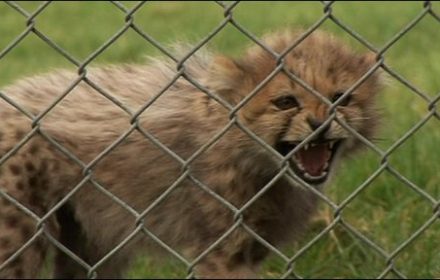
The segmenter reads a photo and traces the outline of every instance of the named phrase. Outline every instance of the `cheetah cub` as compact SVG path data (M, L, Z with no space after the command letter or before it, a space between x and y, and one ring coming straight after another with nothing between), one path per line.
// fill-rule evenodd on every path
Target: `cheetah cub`
M271 250L255 238L255 233L277 248L296 239L317 207L317 195L303 184L320 190L334 171L339 160L361 146L353 131L367 138L372 138L377 119L374 98L380 87L380 74L375 72L348 96L341 95L359 80L376 63L373 55L358 55L332 36L322 32L314 32L284 56L284 68L298 77L320 93L323 99L312 94L283 71L278 72L247 102L241 102L281 64L270 53L258 46L252 47L238 60L199 51L184 63L185 75L177 78L176 63L163 59L153 59L145 65L125 65L88 68L83 80L77 73L63 70L22 80L1 90L5 97L0 99L0 278L37 278L49 248L54 249L53 276L57 278L120 277L137 252L159 253L156 237L192 262L215 242L220 241L193 266L196 277L217 278L244 278L257 276L259 265ZM295 31L283 31L263 37L264 44L277 53L285 51L302 33ZM201 85L213 95L208 95L193 83ZM338 103L333 111L329 110L330 103ZM305 145L301 142L308 137L310 141ZM328 120L333 113L338 119Z

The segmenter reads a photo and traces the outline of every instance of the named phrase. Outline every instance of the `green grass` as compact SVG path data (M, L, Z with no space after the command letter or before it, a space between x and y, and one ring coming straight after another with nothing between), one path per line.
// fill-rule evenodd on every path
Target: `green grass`
M385 171L344 208L342 216L345 221L390 254L420 228L433 215L433 205L391 174ZM67 2L52 4L36 18L36 27L81 62L124 25L124 15L113 4L100 2L78 3ZM377 277L387 266L386 259L339 225L323 237L299 258L295 265L295 272L304 277L360 278ZM189 2L169 3L154 2L145 4L136 14L135 22L147 33L165 45L176 40L198 42L223 20L223 10L214 3L193 3ZM428 15L414 28L385 53L386 63L417 87L432 98L440 93L440 38L439 33L440 23ZM344 2L333 5L333 15L379 48L383 46L400 30L422 11L422 3L370 2L356 3ZM397 171L437 200L440 198L440 122L433 118L388 157L389 163ZM323 6L319 3L243 2L234 9L234 18L247 29L257 35L283 27L309 27L323 15ZM427 115L427 103L397 81L391 79L390 84L380 97L384 113L384 123L378 146L384 150L388 149L411 128ZM32 33L0 61L0 87L24 76L43 72L60 67L74 68L69 62ZM429 278L440 277L440 224L438 220L393 259L394 267L408 277ZM337 180L325 192L335 203L341 203L380 167L381 158L371 150L360 156L356 156L344 164ZM132 31L128 31L91 64L127 62L143 62L145 55L158 55L158 51ZM140 256L127 275L134 278L159 277L184 277L186 270L185 266L173 259L156 261ZM22 16L2 2L0 6L0 51L25 29L25 21ZM231 55L237 55L252 42L229 25L207 45ZM323 203L311 229L300 242L282 250L291 256L314 237L332 221L333 211ZM264 264L264 277L279 277L283 272L286 264L278 258L272 257ZM366 49L330 21L326 21L321 28L337 34L359 51ZM39 3L20 3L28 11L34 11ZM432 3L436 12L440 13L440 4ZM395 274L391 273L386 276L392 278ZM124 3L130 7L135 3Z

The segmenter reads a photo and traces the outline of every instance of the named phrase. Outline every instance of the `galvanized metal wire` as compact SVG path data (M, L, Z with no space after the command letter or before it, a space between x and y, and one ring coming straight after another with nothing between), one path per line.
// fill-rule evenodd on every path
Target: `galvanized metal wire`
M32 129L8 152L0 158L0 166L13 156L33 137L38 134L75 164L82 169L83 179L66 194L66 196L41 217L36 214L10 195L0 187L1 196L35 221L38 229L33 236L7 260L0 265L0 270L4 268L18 257L41 236L45 237L49 242L83 267L88 273L88 277L94 278L100 266L111 258L139 234L145 234L188 268L188 279L194 276L193 267L238 228L245 230L267 249L282 259L286 264L286 269L282 277L302 278L295 269L295 263L306 252L337 226L342 227L384 259L385 269L377 274L378 278L387 277L390 273L400 278L407 278L395 265L396 258L413 242L440 217L440 201L395 169L389 161L389 157L431 119L440 120L438 108L440 93L432 97L418 88L385 63L385 56L395 43L408 33L425 17L431 17L440 24L440 15L434 10L430 1L421 2L419 14L391 38L382 47L376 47L336 16L333 11L334 1L322 1L322 16L282 53L276 53L236 19L233 14L235 9L241 5L239 1L229 2L215 1L214 3L223 9L223 19L185 55L179 59L169 50L135 23L136 13L141 9L147 8L146 3L142 1L130 8L120 1L110 1L117 10L125 16L125 20L117 32L83 60L79 60L38 29L37 23L39 15L52 4L51 1L44 2L33 12L26 11L18 2L6 1L13 12L23 16L24 30L0 52L0 60L15 48L30 34L35 35L76 68L78 74L75 80L44 110L38 115L34 115L9 98L6 94L0 91L0 98L32 121ZM385 151L362 136L342 120L337 118L334 110L338 103L332 103L312 87L285 67L284 56L326 22L332 22L347 34L377 55L376 64L358 81L344 93L343 97L347 96L380 68L426 103L426 114L392 145ZM276 75L282 72L329 106L330 116L325 123L287 155L283 157L243 124L237 117L237 112L259 93L262 88ZM288 158L311 140L332 121L336 121L361 142L379 156L377 169L342 202L337 203L299 178L291 169ZM139 125L139 116L148 108L181 77L229 110L230 122L186 160L179 156L148 131ZM190 164L222 137L232 126L240 128L243 132L269 152L279 159L280 172L251 199L239 209L199 180L191 173ZM135 230L96 263L87 263L57 240L48 230L47 220L87 183L91 183L96 189L122 207L136 219ZM245 223L242 213L275 184L281 177L285 177L313 193L332 209L334 218L332 222L293 255L289 256L263 238ZM186 61L227 26L232 27L254 43L261 47L277 61L277 67L245 98L234 106L230 104L195 80L187 71L185 65ZM160 239L143 223L144 217L175 190L183 180L190 180L198 187L228 208L235 217L234 224L203 252L193 259L187 259L173 248ZM176 75L150 100L134 112L109 92L88 78L87 66L129 30L134 31L137 35L176 63ZM433 206L432 216L419 229L392 251L388 252L345 220L342 214L348 205L380 175L385 172L393 176ZM182 173L147 209L140 213L110 191L93 176L93 167L103 159L135 131L140 133L149 141L181 165ZM72 152L58 142L41 127L41 121L81 82L85 82L105 98L126 113L129 126L116 140L90 162L83 162Z

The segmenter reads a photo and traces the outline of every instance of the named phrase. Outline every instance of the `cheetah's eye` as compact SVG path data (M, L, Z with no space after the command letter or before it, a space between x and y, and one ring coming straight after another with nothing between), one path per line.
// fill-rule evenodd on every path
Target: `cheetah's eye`
M294 96L290 95L284 95L286 96L282 96L272 101L273 104L278 108L282 110L286 110L294 108L299 106L299 104L297 100Z
M341 101L341 103L339 103L339 106L346 106L350 103L351 99L351 95L349 95L345 97L344 100ZM336 92L334 96L332 98L332 103L336 102L338 100L343 96L344 92Z

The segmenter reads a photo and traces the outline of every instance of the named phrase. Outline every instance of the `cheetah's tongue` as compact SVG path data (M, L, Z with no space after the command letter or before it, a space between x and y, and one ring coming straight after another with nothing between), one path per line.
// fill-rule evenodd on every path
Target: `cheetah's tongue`
M313 176L319 176L324 172L327 167L328 162L331 157L331 151L328 144L318 144L314 145L306 145L296 153L296 157L299 162L302 166L301 166L304 171Z

